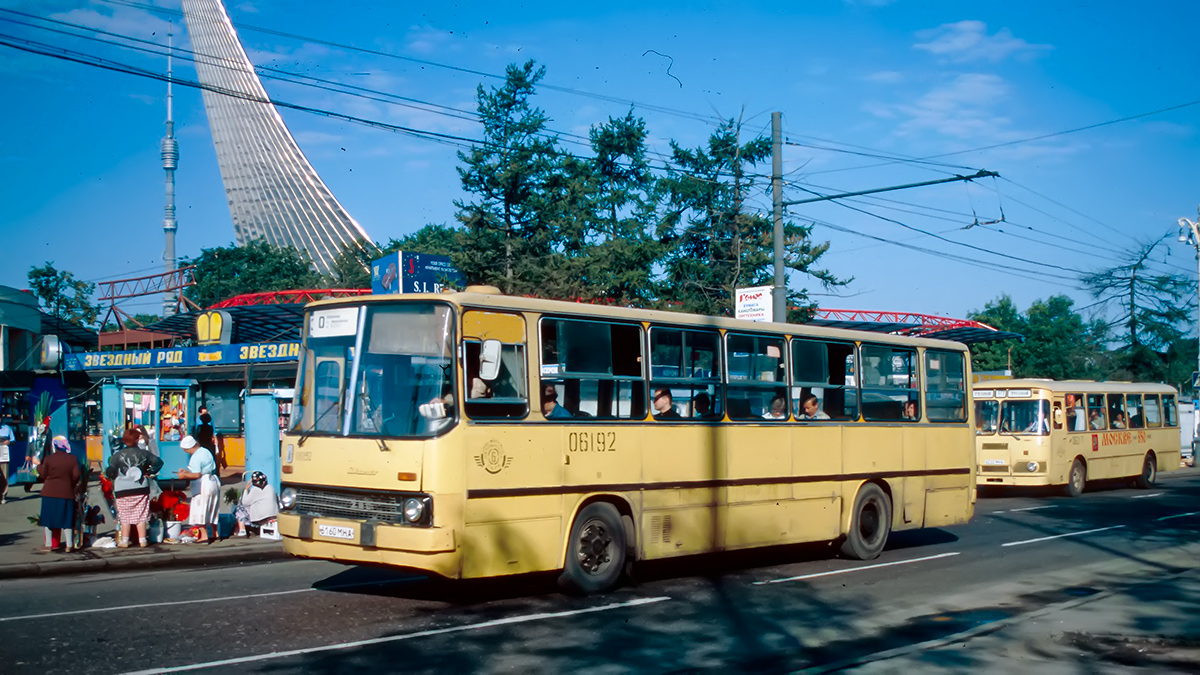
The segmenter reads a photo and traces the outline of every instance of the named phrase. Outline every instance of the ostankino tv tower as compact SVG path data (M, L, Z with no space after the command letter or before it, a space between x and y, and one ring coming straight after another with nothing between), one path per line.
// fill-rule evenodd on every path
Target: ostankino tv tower
M165 213L164 218L165 248L164 254L165 270L168 274L176 270L175 238L177 227L175 215L175 180L174 176L178 161L178 145L174 135L174 127L172 111L172 95L171 82L172 78L171 59L173 33L169 27L168 34L167 108L166 135L161 142L161 155L163 167L165 171ZM168 291L164 294L163 305L163 318L174 315L177 304L177 299L173 291Z

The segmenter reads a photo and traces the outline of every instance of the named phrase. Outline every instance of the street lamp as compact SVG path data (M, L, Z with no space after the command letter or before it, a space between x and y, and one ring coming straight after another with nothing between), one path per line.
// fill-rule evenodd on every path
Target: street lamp
M1198 262L1200 260L1200 219L1196 222L1190 220L1182 217L1177 220L1180 227L1179 241L1194 247L1197 251ZM1200 302L1198 302L1198 321L1197 325L1198 337L1200 337ZM1198 350L1198 371L1200 371L1200 350ZM1200 212L1200 206L1197 211Z
M1200 219L1195 222L1182 217L1177 220L1180 227L1179 241L1194 247L1197 251L1197 258L1200 262ZM1197 444L1197 431L1200 431L1200 393L1196 385L1197 376L1193 374L1193 427L1192 460L1194 464ZM1197 373L1200 373L1200 286L1198 286L1198 321L1197 325L1198 339L1198 366ZM1200 206L1197 211L1200 213ZM1200 276L1197 281L1200 283Z

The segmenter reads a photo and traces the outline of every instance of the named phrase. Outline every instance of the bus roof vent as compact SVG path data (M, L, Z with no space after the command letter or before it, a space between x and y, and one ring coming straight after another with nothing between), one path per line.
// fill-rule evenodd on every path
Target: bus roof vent
M466 287L465 292L487 294L502 294L498 287L490 285L470 285Z

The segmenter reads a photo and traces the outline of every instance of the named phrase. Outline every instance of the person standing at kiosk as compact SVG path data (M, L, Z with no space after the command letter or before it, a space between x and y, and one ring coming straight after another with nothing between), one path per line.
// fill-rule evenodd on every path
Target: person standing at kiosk
M216 523L219 504L220 483L216 475L217 467L211 451L199 444L194 437L187 435L180 441L180 448L190 455L187 468L178 470L177 475L181 478L192 480L188 525L197 526L196 541L202 543L210 542L215 536L214 527Z

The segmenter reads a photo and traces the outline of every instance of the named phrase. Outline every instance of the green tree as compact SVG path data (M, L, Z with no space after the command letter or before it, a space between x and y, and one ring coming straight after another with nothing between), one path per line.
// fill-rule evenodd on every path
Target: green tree
M370 262L380 255L378 246L368 241L362 241L347 244L343 246L331 265L328 276L332 287L350 289L367 289L371 288L370 269Z
M461 270L456 258L461 254L463 229L440 224L430 223L413 233L398 239L393 238L383 249L384 254L399 251L435 255L449 256L456 265Z
M1108 308L1113 317L1109 325L1114 331L1113 340L1117 346L1114 356L1115 366L1111 375L1118 379L1162 382L1168 379L1168 349L1183 339L1182 326L1190 320L1194 306L1190 298L1195 285L1182 276L1171 274L1154 274L1148 267L1155 250L1162 239L1143 245L1128 256L1124 264L1082 276L1081 281L1097 300Z
M667 209L659 225L659 238L669 247L664 260L663 299L692 313L732 316L735 288L773 284L773 225L771 219L747 208L748 197L765 192L752 170L771 156L771 140L762 135L744 144L740 143L740 123L729 120L712 133L705 147L687 149L671 141L672 156L667 176L660 180ZM784 224L786 269L810 276L827 288L848 283L815 266L829 245L811 242L811 228L788 222ZM814 307L805 289L788 291L789 320L802 321L810 317Z
M464 252L460 269L471 283L491 283L510 293L547 293L547 272L555 267L550 260L555 248L555 236L550 224L553 218L552 210L558 201L554 183L561 180L561 160L556 138L546 132L547 115L529 102L546 70L530 61L521 66L508 65L504 85L489 91L481 85L477 90L477 108L483 127L483 143L458 156L463 165L458 170L464 191L473 196L474 200L456 200L457 218L465 227L462 243Z
M1108 367L1107 351L1105 346L1106 326L1102 321L1087 322L1073 308L1073 300L1064 295L1052 296L1044 301L1036 299L1024 313L1019 311L1011 297L1005 294L987 304L982 311L972 312L967 317L1004 331L1021 334L1026 340L979 344L972 347L973 368L982 371L1006 370L1011 365L1014 377L1039 377L1057 379L1097 379L1103 377Z
M187 297L201 307L207 307L239 294L286 290L323 288L328 280L314 271L310 261L296 248L275 246L262 240L256 240L241 246L216 247L202 250L201 255L194 259L181 261L181 265L196 265L194 276L196 284L184 290Z
M605 124L593 127L589 133L593 157L587 160L574 160L567 163L566 174L572 182L570 206L557 212L563 220L557 230L570 236L564 243L564 252L568 257L569 278L577 280L581 287L577 297L623 305L650 306L655 300L654 268L662 254L662 247L653 235L657 219L656 198L656 180L647 162L645 144L647 133L644 121L630 111L622 118L610 118Z
M31 290L37 299L41 308L53 317L85 327L92 327L99 317L99 308L91 303L91 296L95 289L95 284L76 279L73 273L55 268L53 262L47 261L42 267L32 266L27 274L27 279Z

